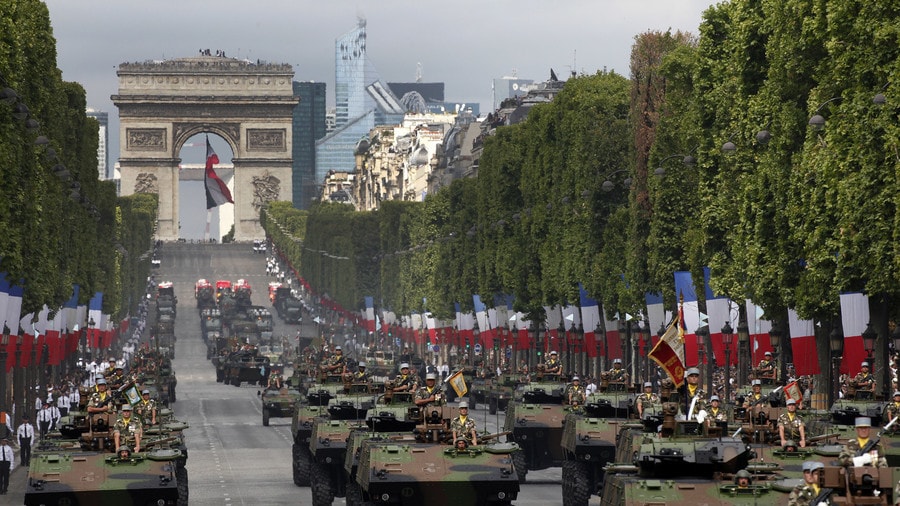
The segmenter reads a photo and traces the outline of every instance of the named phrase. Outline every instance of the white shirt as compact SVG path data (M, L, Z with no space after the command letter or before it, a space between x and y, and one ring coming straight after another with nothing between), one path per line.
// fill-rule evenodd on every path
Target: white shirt
M597 388L596 384L592 381L586 386L585 391L586 395L589 395L595 392Z
M52 422L53 418L53 415L50 407L45 409L41 409L38 414L37 421L40 422Z
M12 448L8 445L0 445L0 461L7 460L10 464L10 473L15 467L15 457Z
M68 396L70 404L69 407L73 405L78 406L80 403L80 393L79 391L76 387Z
M57 405L59 408L63 408L68 409L71 407L70 400L68 395L60 395L57 400Z
M27 422L23 422L18 428L17 433L17 437L21 439L22 438L34 438L34 429L33 425Z

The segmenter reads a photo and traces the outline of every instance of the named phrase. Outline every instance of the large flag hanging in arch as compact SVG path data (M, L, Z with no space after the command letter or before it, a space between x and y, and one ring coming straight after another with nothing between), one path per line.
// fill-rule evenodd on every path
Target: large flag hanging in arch
M207 210L226 203L234 203L231 193L226 184L218 177L213 168L215 164L219 163L218 157L211 146L207 136L206 140L207 152L205 171L205 186L206 190Z

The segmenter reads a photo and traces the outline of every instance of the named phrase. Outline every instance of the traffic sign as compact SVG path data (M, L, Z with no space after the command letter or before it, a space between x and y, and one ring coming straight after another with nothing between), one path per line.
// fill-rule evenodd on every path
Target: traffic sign
M396 339L395 337L395 346L397 346L397 347L401 346L401 340L398 336Z
M433 345L433 352L435 353L439 353L440 350L439 345Z
M482 349L482 347L480 343L476 343L474 346L474 352L477 353L481 353Z
M506 358L508 359L510 358L512 354L512 350L511 347L507 347L505 351Z

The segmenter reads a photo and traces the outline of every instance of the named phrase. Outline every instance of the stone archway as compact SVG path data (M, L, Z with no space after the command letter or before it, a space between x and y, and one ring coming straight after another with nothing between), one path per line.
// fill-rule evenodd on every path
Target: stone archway
M293 96L292 82L293 70L289 64L269 64L216 56L202 56L157 62L122 63L118 68L119 92L111 97L119 110L121 195L155 191L159 196L158 239L175 240L179 237L178 222L178 154L188 138L200 133L215 133L228 142L234 155L235 240L244 241L262 237L263 233L259 220L259 209L271 200L292 200L292 115L299 98Z

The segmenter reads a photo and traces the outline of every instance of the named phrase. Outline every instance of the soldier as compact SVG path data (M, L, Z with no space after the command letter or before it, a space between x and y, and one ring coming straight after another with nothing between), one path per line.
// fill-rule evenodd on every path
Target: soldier
M28 415L24 415L22 418L23 420L17 429L16 434L18 438L20 450L21 465L28 467L30 463L32 445L35 433L34 426L30 423L30 419Z
M645 410L655 404L659 404L660 400L659 396L653 392L653 383L648 381L643 384L644 392L638 396L636 404L639 418L643 418L643 414Z
M734 479L736 485L741 489L745 489L749 488L752 483L752 476L746 469L742 469L737 472Z
M468 449L468 444L467 440L463 437L460 437L455 440L455 448L458 452L463 451L467 451Z
M777 421L781 445L782 447L786 446L786 440L799 441L800 447L806 447L805 430L805 424L802 418L796 413L797 409L797 404L795 399L788 399L786 402L786 412L784 412L778 417Z
M417 387L418 383L418 379L415 375L410 373L410 368L408 363L402 363L400 366L400 374L395 378L394 383L393 392L413 392Z
M805 461L802 465L804 483L798 484L792 491L789 497L789 506L817 506L813 502L819 495L821 491L819 484L820 476L824 468L824 463L815 461Z
M157 407L156 401L150 398L150 389L143 389L141 399L134 408L134 410L141 419L142 423L145 425L156 425Z
M366 370L366 364L361 361L357 365L358 371L353 374L352 381L355 383L369 383L369 376Z
M276 368L272 368L267 381L267 389L272 389L279 390L282 388L284 380L283 375L280 369Z
M40 437L42 439L48 434L54 422L53 414L48 401L44 400L42 404L42 408L37 415L37 419Z
M140 420L136 417L132 416L132 406L127 402L121 406L121 413L116 422L114 428L114 440L116 452L118 452L122 444L126 442L134 441L134 451L139 452L141 447L142 425Z
M425 386L419 388L415 395L414 401L416 405L424 408L441 405L445 404L445 399L441 392L436 386L436 373L427 373L425 381Z
M585 401L585 391L580 383L580 379L577 375L572 378L572 384L568 388L567 396L566 396L568 404L575 407L583 405Z
M692 367L686 371L686 382L678 389L682 400L680 408L686 417L690 414L690 419L695 419L699 412L705 408L706 400L706 394L700 385L700 372L698 368ZM693 410L690 409L693 404Z
M710 398L710 407L706 421L708 427L715 426L716 422L727 422L727 414L725 410L720 408L720 398L716 395L712 395Z
M618 358L613 360L613 368L614 369L607 371L610 382L618 382L627 383L628 379L627 371L623 369L622 360Z
M550 357L545 364L544 373L547 374L561 374L561 364L558 359L558 354L555 350L550 352Z
M891 420L900 415L900 391L893 391L893 401L885 406L885 414L884 419Z
M761 405L766 402L768 398L762 394L761 389L762 382L758 379L752 381L752 390L751 394L746 397L743 404L743 408L748 408Z
M126 461L130 460L131 456L131 449L127 446L121 446L118 451L118 455L117 456L119 461Z
M477 445L477 434L475 422L468 417L468 402L464 401L459 403L459 416L452 419L450 427L453 434L454 442L460 438L464 438L469 445Z
M852 381L855 385L856 393L856 398L861 399L872 399L875 390L876 382L874 377L869 370L869 362L861 362L861 371L854 377Z
M341 346L335 346L334 353L332 356L323 366L323 370L330 374L340 374L343 372L345 365L345 358L343 355Z
M758 365L758 371L761 377L766 379L775 380L776 378L776 370L772 352L765 352L763 360L760 361Z
M855 420L856 437L850 440L843 448L838 458L842 466L847 467L851 466L858 467L862 466L887 467L887 462L884 456L884 451L878 439L870 440L871 426L871 419L868 417L860 417Z
M0 495L4 495L7 494L10 475L15 468L14 455L13 450L9 444L9 440L5 437L0 440Z

